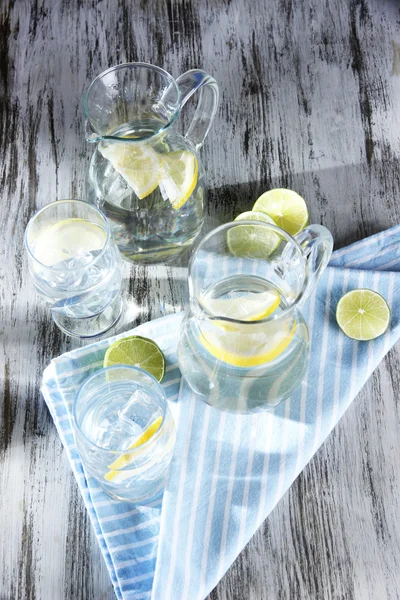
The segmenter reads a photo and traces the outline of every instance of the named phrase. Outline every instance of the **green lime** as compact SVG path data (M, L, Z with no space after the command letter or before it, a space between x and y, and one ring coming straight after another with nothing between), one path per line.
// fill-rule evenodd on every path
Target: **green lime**
M232 255L240 257L259 258L266 258L279 246L281 239L279 234L261 226L253 225L242 226L229 229L227 235L227 243L229 251ZM263 212L247 211L238 216L234 221L248 220L259 221L276 225L273 219Z
M281 189L277 188L268 191L260 196L254 205L253 211L260 211L265 213L270 216L279 227L291 235L295 235L301 231L307 225L309 218L309 213L305 201L300 195L293 191L288 189Z
M336 317L338 324L345 334L349 337L356 340L365 341L374 339L381 335L387 330L390 320L390 310L386 301L381 295L371 290L365 289L355 289L342 296L338 303L336 310Z
M161 383L165 373L165 358L162 352L156 343L150 339L138 336L131 336L115 341L107 350L105 354L103 366L107 367L124 364L139 367L154 376Z

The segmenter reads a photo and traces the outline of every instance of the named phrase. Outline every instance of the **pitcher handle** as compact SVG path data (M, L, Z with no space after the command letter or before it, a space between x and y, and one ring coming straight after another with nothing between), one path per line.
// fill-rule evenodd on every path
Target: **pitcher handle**
M209 131L218 106L219 94L218 86L216 80L201 69L192 69L179 76L176 81L180 89L182 97L181 108L195 92L199 90L200 94L195 114L188 130L185 135L194 145L196 150L200 149Z
M300 301L300 305L304 304L314 290L328 263L332 253L333 245L333 239L331 234L328 229L320 225L314 224L307 227L294 237L302 249L308 265L308 281L302 297Z

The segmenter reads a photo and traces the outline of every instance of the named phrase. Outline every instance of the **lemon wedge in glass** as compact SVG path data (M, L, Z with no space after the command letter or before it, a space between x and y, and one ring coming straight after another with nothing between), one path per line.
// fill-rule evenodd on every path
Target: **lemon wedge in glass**
M124 479L124 471L120 470L127 466L136 458L130 453L126 453L119 456L113 463L108 466L109 470L104 477L108 481L114 481L117 477ZM162 423L162 418L160 415L129 447L128 450L132 450L138 448L149 440L150 440L160 427ZM135 473L132 469L126 472L126 476L130 477Z

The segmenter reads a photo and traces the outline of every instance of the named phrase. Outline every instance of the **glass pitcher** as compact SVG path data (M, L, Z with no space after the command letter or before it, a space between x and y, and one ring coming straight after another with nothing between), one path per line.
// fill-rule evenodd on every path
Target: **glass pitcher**
M87 200L98 206L106 215L110 223L112 233L122 255L127 261L158 262L173 258L192 243L202 227L205 196L204 172L197 154L209 130L218 105L218 89L216 81L202 70L190 70L175 80L161 68L143 63L128 63L113 67L99 75L89 86L84 99L87 141L98 144L91 160L87 176L86 191ZM186 102L197 89L200 93L196 112L185 136L180 135L173 126Z
M183 322L178 347L178 358L182 373L193 390L207 403L219 409L232 412L249 413L272 408L291 395L301 382L306 372L309 354L309 338L307 325L301 311L302 306L316 285L330 258L333 242L330 232L320 225L310 225L294 238L273 224L254 221L237 221L220 226L205 237L194 251L189 264L189 283L190 305Z

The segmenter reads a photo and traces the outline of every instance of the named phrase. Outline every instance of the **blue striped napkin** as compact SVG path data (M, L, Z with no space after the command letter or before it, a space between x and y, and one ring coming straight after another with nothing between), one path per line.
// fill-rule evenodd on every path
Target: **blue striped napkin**
M335 252L317 290L305 306L304 313L311 332L311 358L307 377L296 393L272 412L241 416L220 412L199 401L183 381L179 392L180 376L176 361L176 346L182 314L167 316L138 327L134 332L155 339L167 357L167 373L163 385L170 400L177 423L177 444L163 501L141 508L109 499L85 472L74 443L70 415L76 389L90 373L101 366L105 350L116 338L102 341L66 354L54 360L44 373L42 391L68 455L106 561L117 597L126 600L203 600L215 585L327 436L371 373L400 336L400 225ZM335 321L336 304L344 292L358 287L375 289L386 298L392 310L391 326L387 333L372 342L355 342L343 335Z

